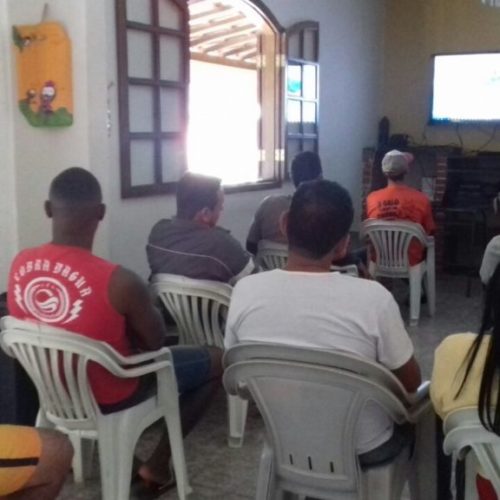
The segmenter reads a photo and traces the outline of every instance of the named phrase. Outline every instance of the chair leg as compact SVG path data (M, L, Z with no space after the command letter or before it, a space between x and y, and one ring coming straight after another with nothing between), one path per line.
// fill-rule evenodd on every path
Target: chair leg
M248 401L243 399L238 396L228 395L227 399L228 409L229 431L228 442L228 446L232 448L240 448L243 443L248 407Z
M177 486L177 492L180 500L185 500L192 490L189 484L185 459L182 430L180 418L179 403L178 396L176 391L168 390L168 384L159 388L159 393L164 392L161 396L162 398L162 403L166 408L165 419L167 427L171 451ZM169 387L176 387L175 382ZM172 371L169 375L175 377Z
M118 479L117 446L117 441L123 437L119 435L119 430L116 428L120 425L115 414L109 414L98 419L98 444L100 468L102 495L103 500L119 500L117 484Z
M82 438L77 433L72 433L67 436L70 440L73 447L74 453L72 463L74 482L82 484L84 483L84 468L83 445Z
M278 494L275 481L273 466L273 452L267 441L265 441L262 452L259 467L256 492L256 500L275 500Z
M437 443L435 438L436 434L436 418L433 410L430 406L420 417L415 428L415 443L409 476L409 482L410 496L411 500L438 500L437 495L438 491L437 484L437 474L443 471L437 470Z
M432 318L435 314L436 306L436 287L435 268L433 263L427 265L425 276L426 290L427 294L428 308L429 314Z
M410 326L417 326L420 315L421 292L422 282L421 270L420 267L415 266L410 269L409 275L410 287Z

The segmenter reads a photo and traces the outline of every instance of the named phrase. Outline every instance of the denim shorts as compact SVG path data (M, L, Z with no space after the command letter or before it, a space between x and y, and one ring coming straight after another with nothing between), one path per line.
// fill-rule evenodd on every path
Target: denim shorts
M210 354L207 348L202 346L172 346L171 350L178 387L179 394L183 394L196 389L209 381L211 362Z
M170 348L178 386L178 391L180 395L194 390L200 387L209 381L210 377L211 360L209 352L207 348L203 346L174 346ZM104 414L112 413L126 409L136 405L144 401L156 393L156 374L150 374L140 378L138 387L130 396L120 402L104 405L100 405L101 412Z

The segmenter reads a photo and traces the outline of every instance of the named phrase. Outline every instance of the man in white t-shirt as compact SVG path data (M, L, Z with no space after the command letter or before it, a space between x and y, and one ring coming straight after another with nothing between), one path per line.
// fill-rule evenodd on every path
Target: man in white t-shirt
M398 307L390 293L376 282L330 272L331 261L344 257L349 243L348 233L353 217L352 201L347 191L335 182L323 180L302 183L294 195L289 210L283 217L283 228L289 240L289 255L287 267L283 270L273 270L244 278L235 286L229 311L225 337L226 349L238 343L260 341L304 347L338 350L381 363L395 374L409 392L415 391L421 382L420 370L413 354L413 346L405 329ZM394 428L392 420L374 403L366 408L359 425L358 452L362 466L375 465L394 457L408 441L407 429Z

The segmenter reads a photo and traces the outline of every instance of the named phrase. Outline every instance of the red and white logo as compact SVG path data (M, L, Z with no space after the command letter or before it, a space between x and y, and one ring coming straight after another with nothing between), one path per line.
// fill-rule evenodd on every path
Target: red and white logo
M15 287L15 299L19 306L38 320L48 323L55 323L64 324L69 322L78 317L81 310L83 301L79 298L72 303L67 289L59 280L51 277L39 277L27 282L23 292L18 283Z

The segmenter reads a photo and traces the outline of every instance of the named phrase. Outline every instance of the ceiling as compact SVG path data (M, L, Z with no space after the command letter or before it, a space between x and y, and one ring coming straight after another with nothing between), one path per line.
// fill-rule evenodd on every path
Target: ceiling
M189 0L190 26L190 49L192 58L209 62L252 68L256 67L258 48L258 36L260 31L259 18L245 10L246 6L241 0Z

